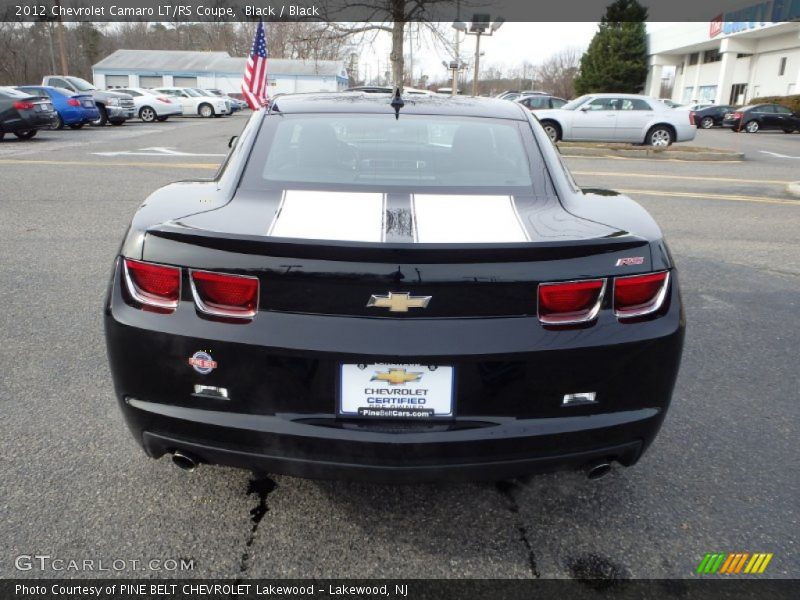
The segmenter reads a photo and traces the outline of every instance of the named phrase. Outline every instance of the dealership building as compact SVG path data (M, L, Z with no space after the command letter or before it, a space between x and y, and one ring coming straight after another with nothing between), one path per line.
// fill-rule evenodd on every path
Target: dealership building
M122 49L116 51L93 66L93 81L98 88L131 87L155 88L169 86L192 87L219 89L227 93L240 91L247 58L232 57L226 52L131 50ZM348 74L342 61L328 61L268 59L268 94L323 91L339 91L348 87Z
M674 72L672 100L682 103L707 101L719 104L744 105L753 98L767 96L800 94L800 21L778 22L761 21L771 16L770 12L763 12L772 2L766 2L742 11L720 15L712 21L674 24L653 30L648 35L649 72L645 92L650 96L661 97L662 78Z

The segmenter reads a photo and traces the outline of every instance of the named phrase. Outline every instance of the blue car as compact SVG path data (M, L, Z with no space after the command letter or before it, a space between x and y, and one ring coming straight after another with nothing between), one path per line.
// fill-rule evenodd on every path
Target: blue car
M52 128L61 130L66 125L73 129L80 129L84 125L100 118L100 114L92 96L88 94L77 94L64 89L50 86L18 86L17 89L37 96L50 98L57 113L57 118Z

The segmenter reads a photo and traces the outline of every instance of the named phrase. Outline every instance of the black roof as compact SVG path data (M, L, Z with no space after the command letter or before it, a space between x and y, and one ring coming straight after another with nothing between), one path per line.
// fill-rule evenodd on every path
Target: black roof
M273 100L273 110L282 113L335 113L394 114L394 109L391 104L392 95L360 92L341 92L337 93L318 93L278 95ZM424 95L414 95L403 96L405 104L400 110L400 116L408 114L486 117L519 120L527 120L527 110L518 104L504 100L466 96Z

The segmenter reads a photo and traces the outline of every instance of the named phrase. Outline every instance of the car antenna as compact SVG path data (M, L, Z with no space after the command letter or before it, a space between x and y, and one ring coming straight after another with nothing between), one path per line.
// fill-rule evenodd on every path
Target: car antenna
M395 90L391 103L391 105L395 111L396 120L400 119L399 118L400 109L405 105L405 103L401 95L401 89L399 86L395 88Z

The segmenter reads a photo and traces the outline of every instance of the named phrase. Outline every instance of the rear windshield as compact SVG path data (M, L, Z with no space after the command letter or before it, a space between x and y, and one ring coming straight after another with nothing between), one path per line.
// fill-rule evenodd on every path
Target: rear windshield
M354 186L449 187L531 187L531 168L522 135L528 123L508 120L414 115L401 115L397 121L393 115L337 115L290 115L267 118L272 126L262 131L244 177L253 185L273 183L282 187L294 184L321 184Z

